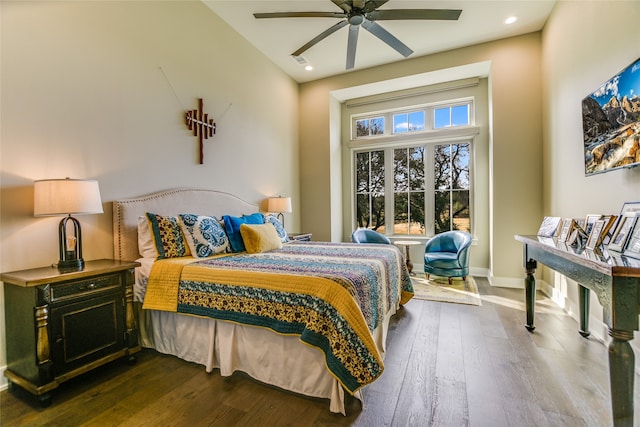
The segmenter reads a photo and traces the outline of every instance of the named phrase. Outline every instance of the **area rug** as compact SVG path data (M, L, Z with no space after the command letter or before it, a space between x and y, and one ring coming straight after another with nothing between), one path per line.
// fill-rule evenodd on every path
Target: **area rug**
M453 278L453 282L450 286L447 278L431 276L430 279L426 279L425 275L418 273L412 279L414 290L414 298L424 300L464 304L480 306L482 305L480 296L475 282L472 276L467 276L466 281L461 278Z

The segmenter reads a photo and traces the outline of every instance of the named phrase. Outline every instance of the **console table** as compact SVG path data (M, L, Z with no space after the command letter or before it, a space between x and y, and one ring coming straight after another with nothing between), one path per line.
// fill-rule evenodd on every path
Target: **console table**
M535 284L534 274L539 262L579 283L580 324L580 334L588 337L589 300L590 290L594 292L603 308L603 318L612 339L608 348L613 425L618 426L633 426L634 410L634 353L629 342L634 336L634 331L639 329L640 299L640 261L625 257L607 251L597 252L586 250L579 250L559 242L554 238L545 238L534 236L515 235L515 239L523 244L525 269L526 329L533 333L534 328Z

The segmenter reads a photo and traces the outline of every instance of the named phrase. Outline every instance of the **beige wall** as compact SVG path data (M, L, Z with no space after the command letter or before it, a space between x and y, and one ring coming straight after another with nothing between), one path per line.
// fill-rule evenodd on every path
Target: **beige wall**
M302 227L325 240L340 234L344 239L352 232L336 220L335 212L343 210L344 199L339 191L330 191L330 181L343 178L341 169L332 163L332 153L336 145L335 124L330 112L332 102L336 102L333 94L350 88L380 86L379 92L386 91L389 81L416 75L424 75L444 69L455 69L478 63L489 62L489 102L491 126L489 132L489 165L493 166L489 173L489 190L483 200L476 200L478 210L489 212L488 229L484 235L480 234L477 251L490 253L490 257L472 257L472 269L489 271L493 283L506 286L521 286L523 274L522 270L521 249L512 236L518 233L536 233L542 213L541 146L542 142L541 121L540 32L399 62L394 64L349 73L300 85L300 146Z
M33 218L33 180L48 178L90 178L99 180L105 214L78 217L82 225L85 259L112 258L111 201L168 188L191 186L227 191L255 203L270 195L292 195L294 212L286 217L287 228L299 228L298 146L298 86L200 2L20 2L1 1L1 154L0 268L3 272L52 264L58 260L57 218ZM197 138L191 135L183 122L184 111L197 107L197 98L204 98L204 110L217 121L217 135L205 142L204 165L198 164ZM0 337L0 367L5 366L4 335ZM4 313L0 312L0 336L4 331Z
M542 64L544 101L543 105L544 145L543 201L545 215L565 217L584 217L589 213L617 214L625 201L640 201L640 168L619 170L588 177L584 176L581 111L581 100L622 69L640 57L640 37L638 33L638 23L640 19L640 1L620 1L610 2L596 1L580 2L564 1L558 3L543 32L543 59ZM578 309L577 285L555 274L546 273L545 278L554 288L554 297L572 315L577 316ZM602 310L594 296L591 309L593 332L601 336L607 335L601 324Z

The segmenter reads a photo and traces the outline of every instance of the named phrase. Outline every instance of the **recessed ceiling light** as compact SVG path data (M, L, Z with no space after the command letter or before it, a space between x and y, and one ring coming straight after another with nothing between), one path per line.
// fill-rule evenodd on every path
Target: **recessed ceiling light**
M308 71L312 71L313 69L314 68L310 65L306 65L308 66L305 66L305 70Z
M515 23L518 19L516 16L512 16L505 19L504 23L508 25L511 24Z

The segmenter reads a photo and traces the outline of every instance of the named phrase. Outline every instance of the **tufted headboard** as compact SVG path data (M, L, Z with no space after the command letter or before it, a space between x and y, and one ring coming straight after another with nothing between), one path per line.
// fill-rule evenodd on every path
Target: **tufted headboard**
M258 212L258 205L250 203L228 193L212 190L192 188L179 188L157 192L139 197L113 201L114 258L118 260L134 260L139 258L137 231L138 217L150 212L162 215L175 215L183 213L216 216L220 218L226 214L236 216Z

